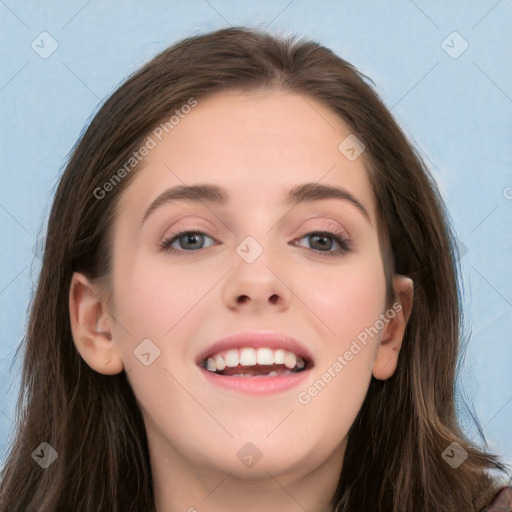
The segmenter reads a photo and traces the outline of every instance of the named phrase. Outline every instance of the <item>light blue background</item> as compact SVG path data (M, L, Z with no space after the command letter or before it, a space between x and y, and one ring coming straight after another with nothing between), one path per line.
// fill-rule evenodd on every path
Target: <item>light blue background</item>
M45 2L8 0L0 2L1 44L0 78L1 132L0 251L0 461L4 455L12 430L19 380L20 360L10 369L13 354L23 332L31 290L35 284L40 262L33 252L39 232L44 226L57 180L67 156L98 105L128 75L153 56L180 38L231 25L246 25L314 38L357 66L376 82L379 94L424 155L439 184L461 244L463 272L466 292L465 315L472 334L464 361L462 385L475 408L490 447L512 464L512 446L508 430L512 425L512 282L511 277L512 221L512 188L511 159L512 61L511 57L512 7L510 0L462 1L382 1L334 1L276 0L255 2L219 0L125 2L75 1ZM46 30L60 45L51 56L44 60L31 47L31 43ZM440 45L455 30L470 46L455 60ZM452 36L444 44L453 53L462 48L462 41ZM475 426L463 415L464 424L474 441L480 443Z

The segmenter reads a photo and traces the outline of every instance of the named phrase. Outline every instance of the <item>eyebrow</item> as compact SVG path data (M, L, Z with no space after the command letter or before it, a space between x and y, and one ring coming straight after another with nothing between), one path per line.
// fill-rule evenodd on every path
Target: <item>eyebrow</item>
M206 202L221 205L225 205L229 200L229 195L226 189L213 184L199 184L195 185L189 185L177 186L166 190L155 199L146 211L141 222L141 226L153 212L163 205L172 202L186 200L196 202ZM336 199L348 202L355 206L371 225L370 216L364 207L350 192L343 188L315 183L305 183L294 187L288 192L283 201L284 205L296 205L300 203L331 199Z

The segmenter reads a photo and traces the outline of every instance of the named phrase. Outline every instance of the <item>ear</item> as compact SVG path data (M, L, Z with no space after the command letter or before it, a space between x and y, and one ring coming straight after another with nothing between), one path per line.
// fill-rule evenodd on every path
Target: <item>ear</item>
M83 274L75 272L72 277L69 292L69 306L71 327L74 343L81 356L90 367L99 373L111 375L119 373L123 370L123 366L120 352L114 341L112 334L113 319L106 309L100 298L99 290L93 285L89 281Z
M399 353L402 343L406 325L411 312L413 300L413 282L410 278L403 276L395 276L393 279L393 286L396 292L397 299L393 305L385 314L386 321L381 334L380 342L373 365L373 376L377 379L382 380L386 380L392 376L396 369Z

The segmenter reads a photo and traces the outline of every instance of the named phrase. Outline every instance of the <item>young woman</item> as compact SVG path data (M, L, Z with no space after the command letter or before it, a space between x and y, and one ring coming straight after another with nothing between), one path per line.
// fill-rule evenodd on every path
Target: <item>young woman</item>
M43 265L27 328L17 433L1 477L0 511L93 511L126 512L237 511L383 512L504 510L508 489L489 472L506 469L496 456L484 452L465 438L456 418L453 393L461 324L457 251L441 198L428 170L366 80L354 67L315 42L280 39L244 28L230 28L183 40L161 53L126 81L103 105L74 149L58 187L49 219Z

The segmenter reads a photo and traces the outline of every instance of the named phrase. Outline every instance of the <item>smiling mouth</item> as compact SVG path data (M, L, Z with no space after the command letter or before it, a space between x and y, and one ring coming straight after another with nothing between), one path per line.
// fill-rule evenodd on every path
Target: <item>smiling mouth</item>
M211 372L219 375L237 377L272 377L282 375L287 375L297 373L304 371L304 368L302 369L295 368L290 370L282 365L272 365L270 366L256 365L252 367L245 367L241 365L238 365L234 368L227 368L223 370L218 370Z
M292 352L281 349L274 350L269 348L260 348L244 347L237 349L231 349L211 356L202 361L201 366L209 372L219 375L231 377L274 377L283 375L289 375L302 372L309 369L313 364Z

